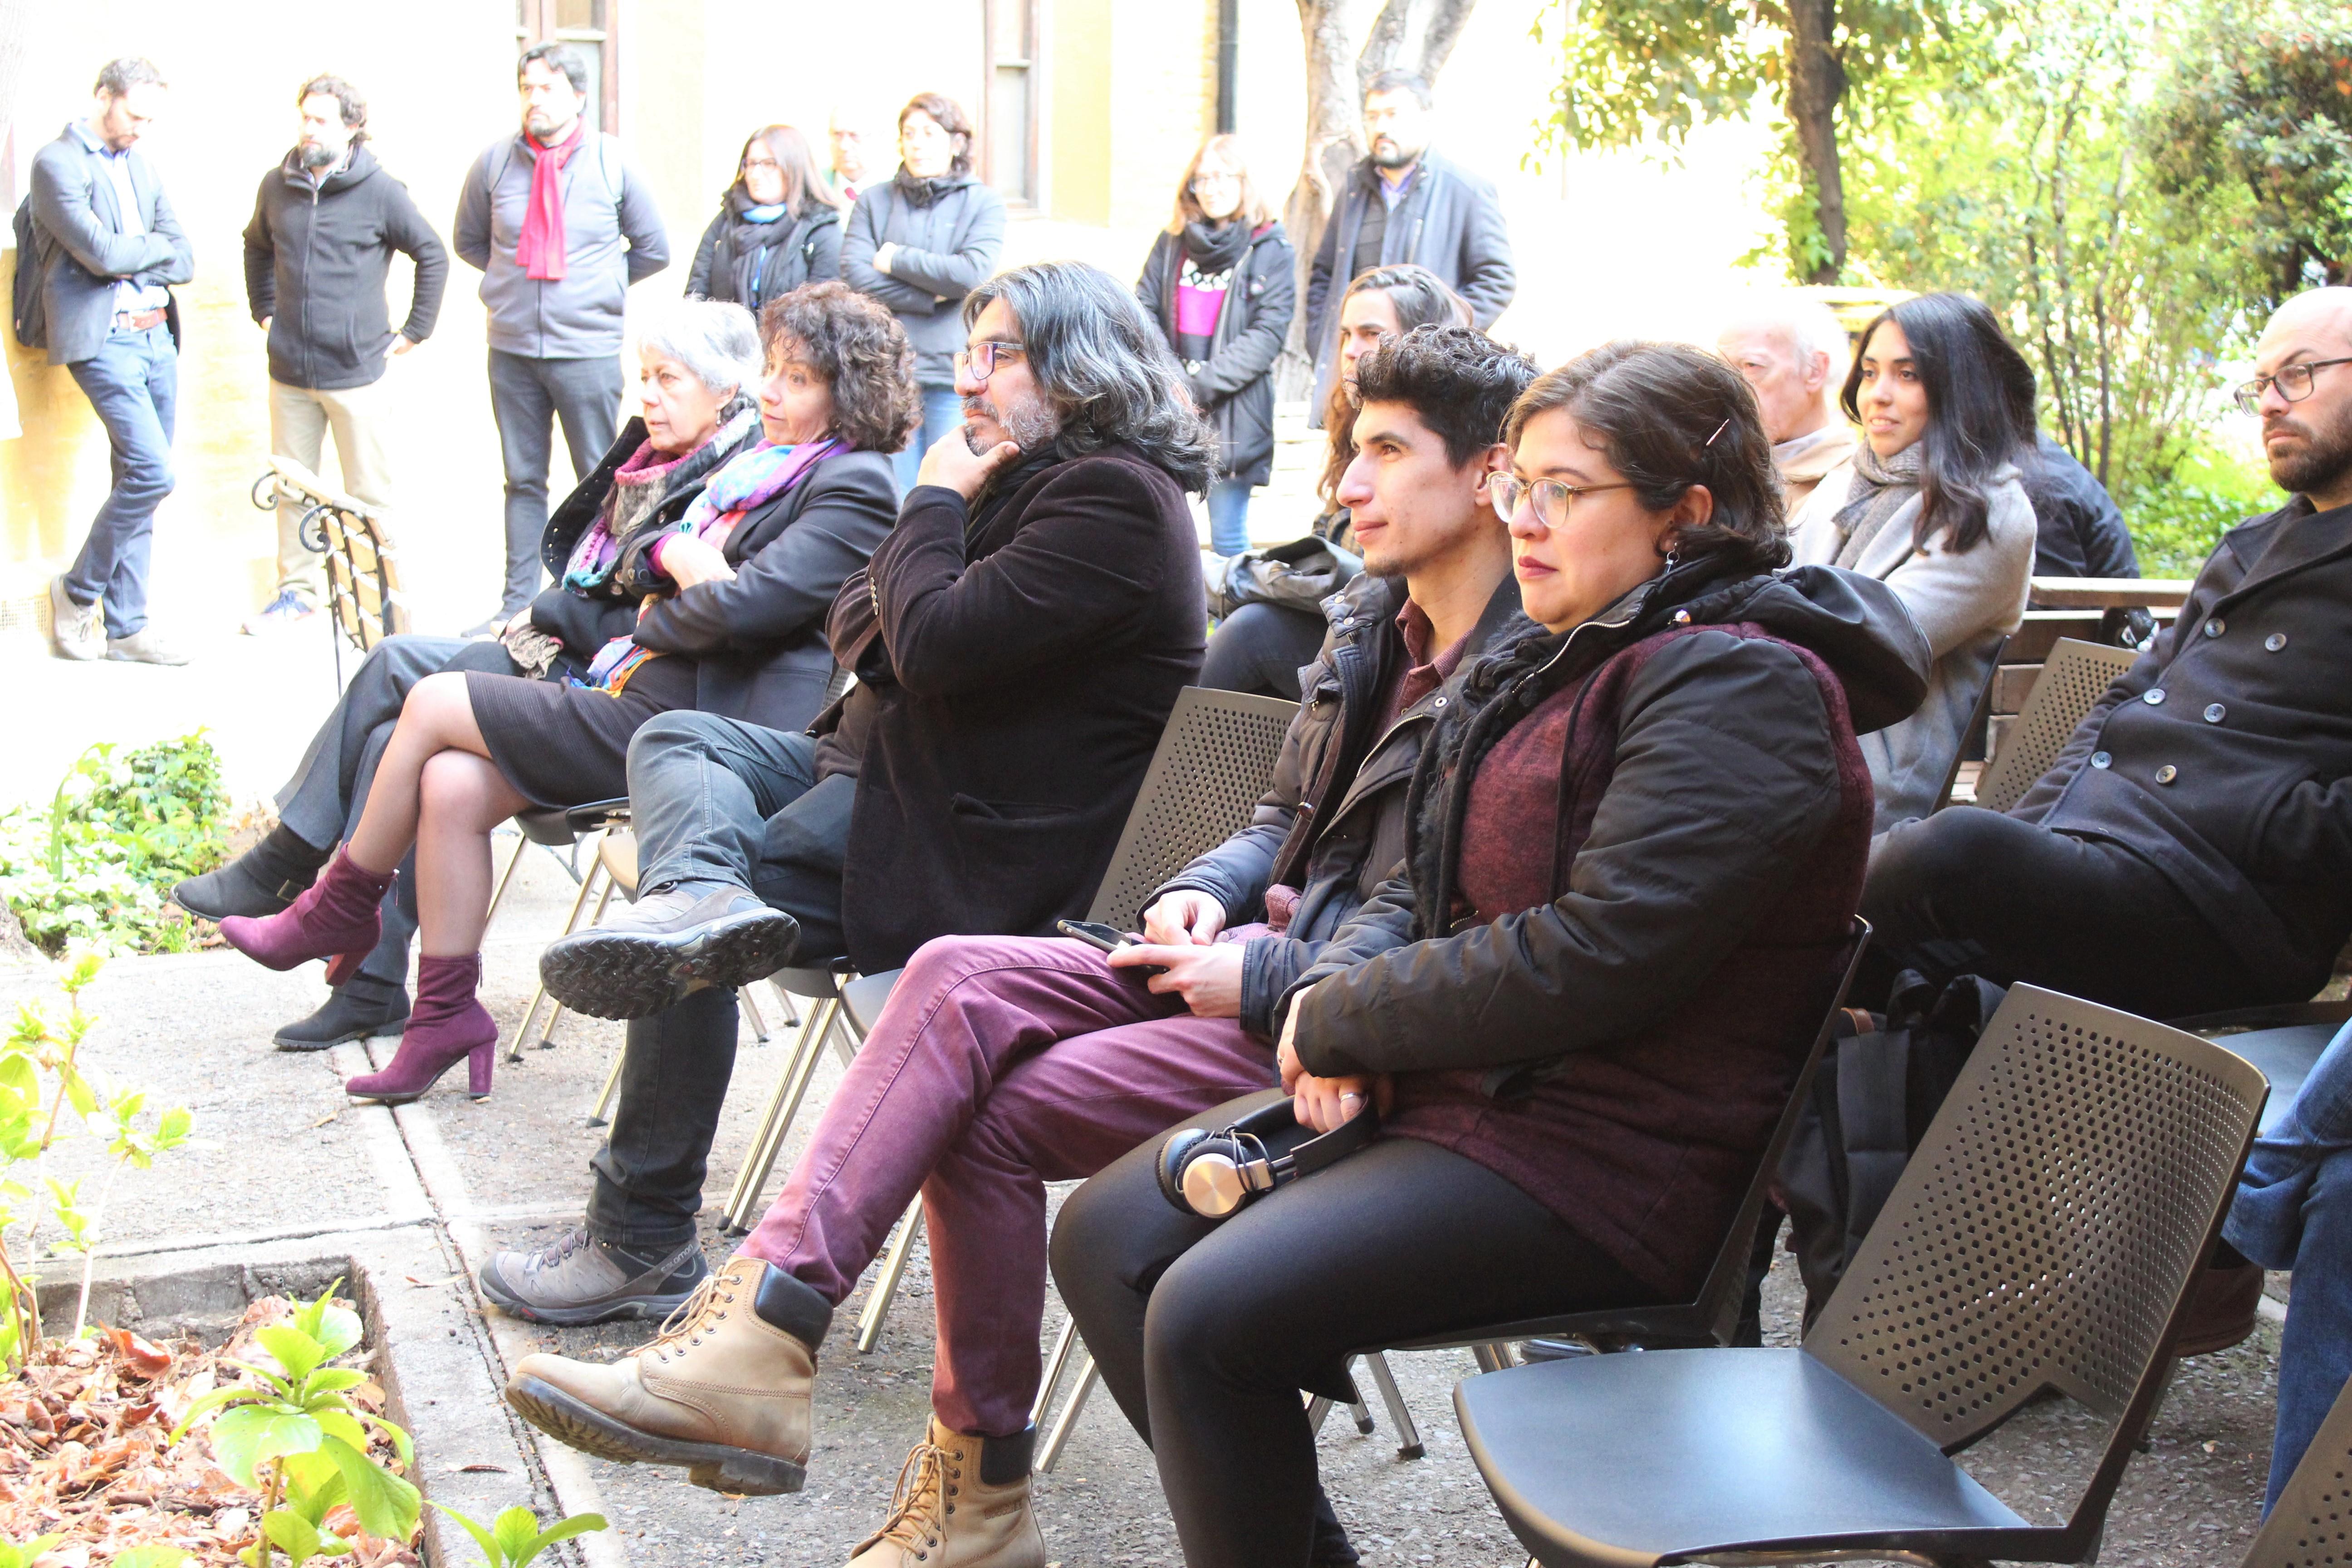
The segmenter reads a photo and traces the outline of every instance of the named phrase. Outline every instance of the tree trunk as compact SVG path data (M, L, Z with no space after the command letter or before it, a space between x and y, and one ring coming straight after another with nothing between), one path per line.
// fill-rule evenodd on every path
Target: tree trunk
M1847 249L1846 217L1836 126L1837 115L1848 81L1835 43L1837 0L1790 0L1787 110L1796 132L1800 160L1815 196L1818 228L1826 252L1805 275L1804 281L1814 284L1834 284L1842 274Z
M1298 309L1276 373L1277 395L1289 399L1309 394L1314 354L1306 342L1307 281L1311 261L1349 170L1365 154L1360 113L1362 86L1380 71L1402 64L1433 85L1475 7L1475 0L1385 0L1359 44L1349 25L1351 0L1297 0L1304 47L1307 104L1305 142L1299 175L1284 206L1284 223L1297 257Z

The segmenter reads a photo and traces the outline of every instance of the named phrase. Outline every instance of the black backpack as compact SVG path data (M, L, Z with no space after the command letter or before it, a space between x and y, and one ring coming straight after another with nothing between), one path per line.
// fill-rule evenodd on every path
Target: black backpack
M1808 1295L1805 1322L1808 1327L1846 1269L1970 1054L1985 1025L2005 997L2005 988L1973 976L1960 976L1939 990L1914 971L1899 974L1885 1016L1856 1013L1823 1057L1779 1170L1780 1200L1792 1222L1790 1241Z
M15 212L12 228L17 260L12 284L11 326L19 343L27 350L46 350L47 346L41 268L36 247L32 200L28 195Z

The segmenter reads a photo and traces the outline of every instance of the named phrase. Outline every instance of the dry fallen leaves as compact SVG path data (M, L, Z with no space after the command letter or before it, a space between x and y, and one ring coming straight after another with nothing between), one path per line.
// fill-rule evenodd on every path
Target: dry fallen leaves
M214 1465L206 1434L199 1427L174 1448L165 1442L182 1410L216 1385L255 1381L229 1363L273 1364L253 1338L254 1331L290 1317L294 1306L280 1297L255 1301L226 1346L210 1351L192 1338L160 1346L125 1331L109 1328L80 1345L46 1340L16 1379L0 1384L0 1535L16 1542L54 1532L66 1539L40 1560L41 1568L89 1568L137 1545L155 1543L180 1547L203 1564L229 1568L253 1539L260 1500ZM361 1537L350 1509L339 1507L327 1514L328 1528L355 1542L351 1568L417 1564L410 1546ZM357 1407L381 1413L384 1391L368 1381L344 1395ZM379 1436L379 1460L393 1458L388 1444Z

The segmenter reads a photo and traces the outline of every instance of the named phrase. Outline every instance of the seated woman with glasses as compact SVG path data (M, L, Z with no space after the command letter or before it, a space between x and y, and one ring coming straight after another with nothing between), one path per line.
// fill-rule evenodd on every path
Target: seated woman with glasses
M1826 476L1795 521L1794 556L1801 563L1832 564L1885 581L1916 619L1937 661L1928 693L1913 717L1864 741L1876 797L1876 832L1937 810L2005 637L2023 623L2038 534L2035 513L2021 480L2020 464L2032 461L2036 439L2034 374L1985 305L1967 295L1942 292L1908 299L1878 316L1862 331L1840 404L1864 436L1848 462Z
M735 176L698 245L685 288L688 296L739 303L756 314L769 302L805 283L839 279L844 229L842 205L818 170L807 138L793 126L776 124L755 132L744 144Z
M1529 385L1505 426L1512 466L1487 484L1508 525L1526 617L1498 632L1449 685L1447 710L1422 756L1406 862L1284 995L1278 1063L1298 1127L1276 1150L1379 1108L1379 1135L1359 1152L1261 1197L1219 1225L1180 1211L1160 1190L1158 1140L1108 1167L1065 1203L1052 1240L1053 1275L1121 1409L1152 1447L1187 1563L1202 1568L1308 1563L1318 1484L1315 1440L1298 1390L1345 1398L1349 1353L1538 1315L1690 1299L1721 1246L1833 987L1864 872L1873 797L1856 737L1911 711L1930 662L1917 629L1884 584L1836 571L1788 571L1778 486L1753 395L1735 370L1692 347L1619 342L1591 352ZM1221 1128L1276 1096L1233 1101L1185 1125Z
M1360 565L1339 488L1357 452L1351 437L1357 411L1355 371L1363 353L1423 325L1472 325L1470 306L1433 273L1412 263L1371 268L1353 279L1340 301L1337 321L1336 375L1323 415L1328 453L1317 489L1324 509L1303 539L1222 563L1210 579L1211 611L1226 610L1208 645L1199 680L1202 686L1297 700L1300 697L1299 671L1321 651L1328 626L1320 602L1353 577ZM1276 562L1300 565L1297 574L1268 568ZM1307 548L1318 540L1327 550Z
M377 942L380 898L414 845L422 945L415 1007L392 1065L346 1082L351 1095L396 1104L419 1098L449 1068L465 1060L474 1098L489 1092L498 1027L476 996L490 887L489 832L513 815L626 795L630 739L656 714L688 707L797 730L822 709L833 668L824 622L845 580L862 568L896 521L895 487L887 457L918 421L909 344L888 311L835 281L807 286L772 302L764 315L766 378L751 319L740 306L688 300L645 334L645 417L628 426L604 465L613 477L602 507L565 505L551 518L544 552L560 584L505 633L509 656L527 672L567 659L580 673L559 680L453 669L426 677L410 690L352 836L310 889L278 915L221 922L229 943L275 970L328 958L331 984ZM610 636L614 605L626 630Z
M1148 256L1137 290L1139 300L1177 355L1193 401L1217 429L1221 468L1207 494L1213 552L1233 555L1248 548L1247 515L1252 489L1270 479L1274 439L1273 366L1282 349L1296 306L1296 257L1280 223L1251 179L1239 138L1223 133L1204 141L1180 181L1173 218Z

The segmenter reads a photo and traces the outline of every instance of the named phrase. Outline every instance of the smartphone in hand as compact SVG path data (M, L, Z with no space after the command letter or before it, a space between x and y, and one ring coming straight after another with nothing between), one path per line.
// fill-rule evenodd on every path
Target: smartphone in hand
M1086 943L1108 953L1135 943L1137 939L1108 925L1097 921L1059 920L1055 928L1064 935ZM1130 972L1145 977L1166 973L1164 966L1145 965L1136 967Z

